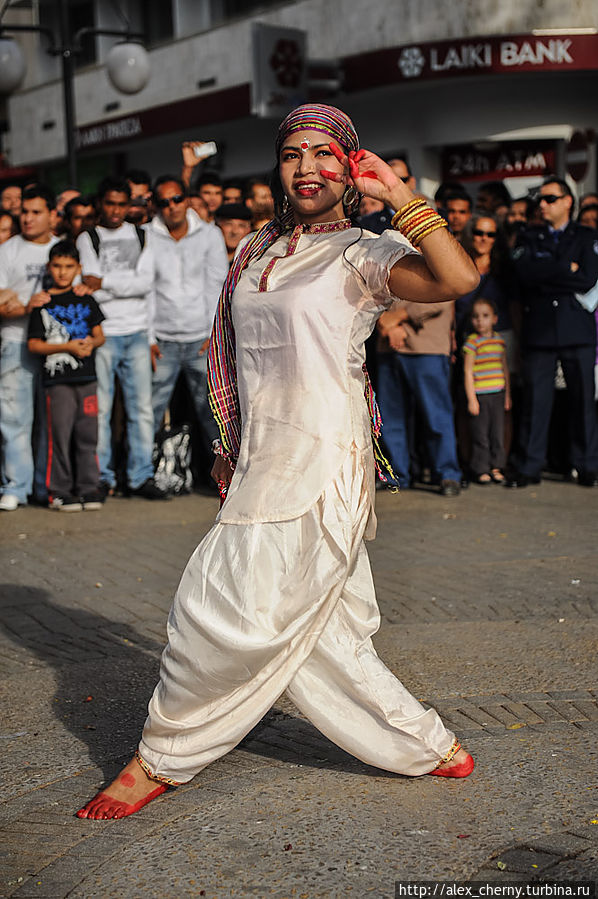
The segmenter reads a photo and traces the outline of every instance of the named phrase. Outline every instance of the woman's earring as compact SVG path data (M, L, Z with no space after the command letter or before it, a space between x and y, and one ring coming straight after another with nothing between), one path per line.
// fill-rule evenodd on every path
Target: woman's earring
M350 214L356 211L359 205L360 200L360 196L357 190L352 186L348 186L344 192L342 200L345 210Z
M285 214L288 212L289 208L289 204L288 197L284 195L281 208L282 208L282 213Z

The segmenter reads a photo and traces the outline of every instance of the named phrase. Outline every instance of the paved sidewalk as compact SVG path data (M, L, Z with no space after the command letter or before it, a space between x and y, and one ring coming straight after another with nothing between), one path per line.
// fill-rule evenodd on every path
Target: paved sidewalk
M303 897L393 897L395 880L488 880L499 883L596 879L598 870L598 811L596 748L598 732L598 565L595 557L598 492L551 481L520 491L474 486L454 500L423 490L378 496L379 537L369 546L383 619L375 646L389 666L421 701L434 705L477 758L475 775L463 782L432 778L408 779L367 767L328 742L283 698L239 748L201 773L191 784L161 798L132 818L114 822L79 821L72 813L118 770L134 749L157 673L168 608L185 561L214 519L216 499L194 495L163 504L113 498L102 512L67 515L34 508L0 514L0 683L1 713L0 896L29 897Z

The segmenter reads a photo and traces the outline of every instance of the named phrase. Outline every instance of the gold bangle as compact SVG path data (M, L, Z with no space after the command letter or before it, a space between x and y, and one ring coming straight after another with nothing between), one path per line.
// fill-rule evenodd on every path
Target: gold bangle
M443 220L441 221L432 223L427 229L423 231L423 233L419 234L411 241L414 246L419 246L424 239L432 233L437 230L448 227L447 223Z
M428 205L424 199L419 197L415 197L396 212L391 220L391 225L395 230L399 230L401 221L410 211L415 209L415 207L422 208Z

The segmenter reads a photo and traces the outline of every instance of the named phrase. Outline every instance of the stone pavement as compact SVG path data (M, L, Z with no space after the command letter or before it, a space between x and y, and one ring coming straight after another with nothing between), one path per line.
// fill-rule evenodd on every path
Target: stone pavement
M0 622L1 719L0 895L16 897L296 897L393 897L396 880L525 881L595 880L598 869L598 810L596 751L598 716L596 515L598 492L551 481L522 491L473 486L457 499L443 499L425 489L378 497L379 537L369 546L383 619L375 645L389 666L423 702L434 705L475 755L478 767L469 780L409 779L369 768L329 743L282 698L239 748L201 773L195 780L128 819L115 822L81 822L72 813L118 770L134 749L157 672L168 607L184 563L213 520L218 505L213 498L195 495L160 504L114 498L102 512L66 515L33 508L0 514L1 617Z

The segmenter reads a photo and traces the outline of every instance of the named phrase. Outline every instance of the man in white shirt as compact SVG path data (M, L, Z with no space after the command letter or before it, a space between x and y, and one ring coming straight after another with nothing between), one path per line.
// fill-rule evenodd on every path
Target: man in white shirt
M154 484L152 459L153 441L153 420L151 390L151 367L148 337L148 311L147 296L152 286L153 268L151 253L143 230L125 221L130 205L130 187L126 181L109 176L98 188L99 226L79 235L77 246L80 254L84 283L91 287L105 317L103 325L106 341L96 352L98 411L98 455L102 488L107 495L116 488L110 424L114 393L114 377L118 375L124 397L127 425L127 476L131 493L150 499L164 499L167 495Z
M211 449L211 442L219 436L207 399L207 347L220 292L228 270L228 260L224 240L220 229L206 223L190 208L183 183L177 176L166 175L158 179L154 187L154 203L159 213L147 228L154 269L154 283L151 299L150 336L153 368L153 395L154 429L158 430L180 372L184 373L195 407L207 448Z
M2 437L4 456L0 510L13 511L27 502L28 496L33 493L34 465L31 439L34 416L36 387L39 374L39 360L31 355L27 348L27 333L29 313L33 307L44 304L36 295L43 289L49 251L56 239L52 233L55 222L55 200L50 190L43 185L36 184L24 189L20 218L21 234L13 237L0 246L0 289L11 289L16 295L0 305L0 432ZM36 479L36 491L42 500L44 489L42 446L39 455L39 475Z

